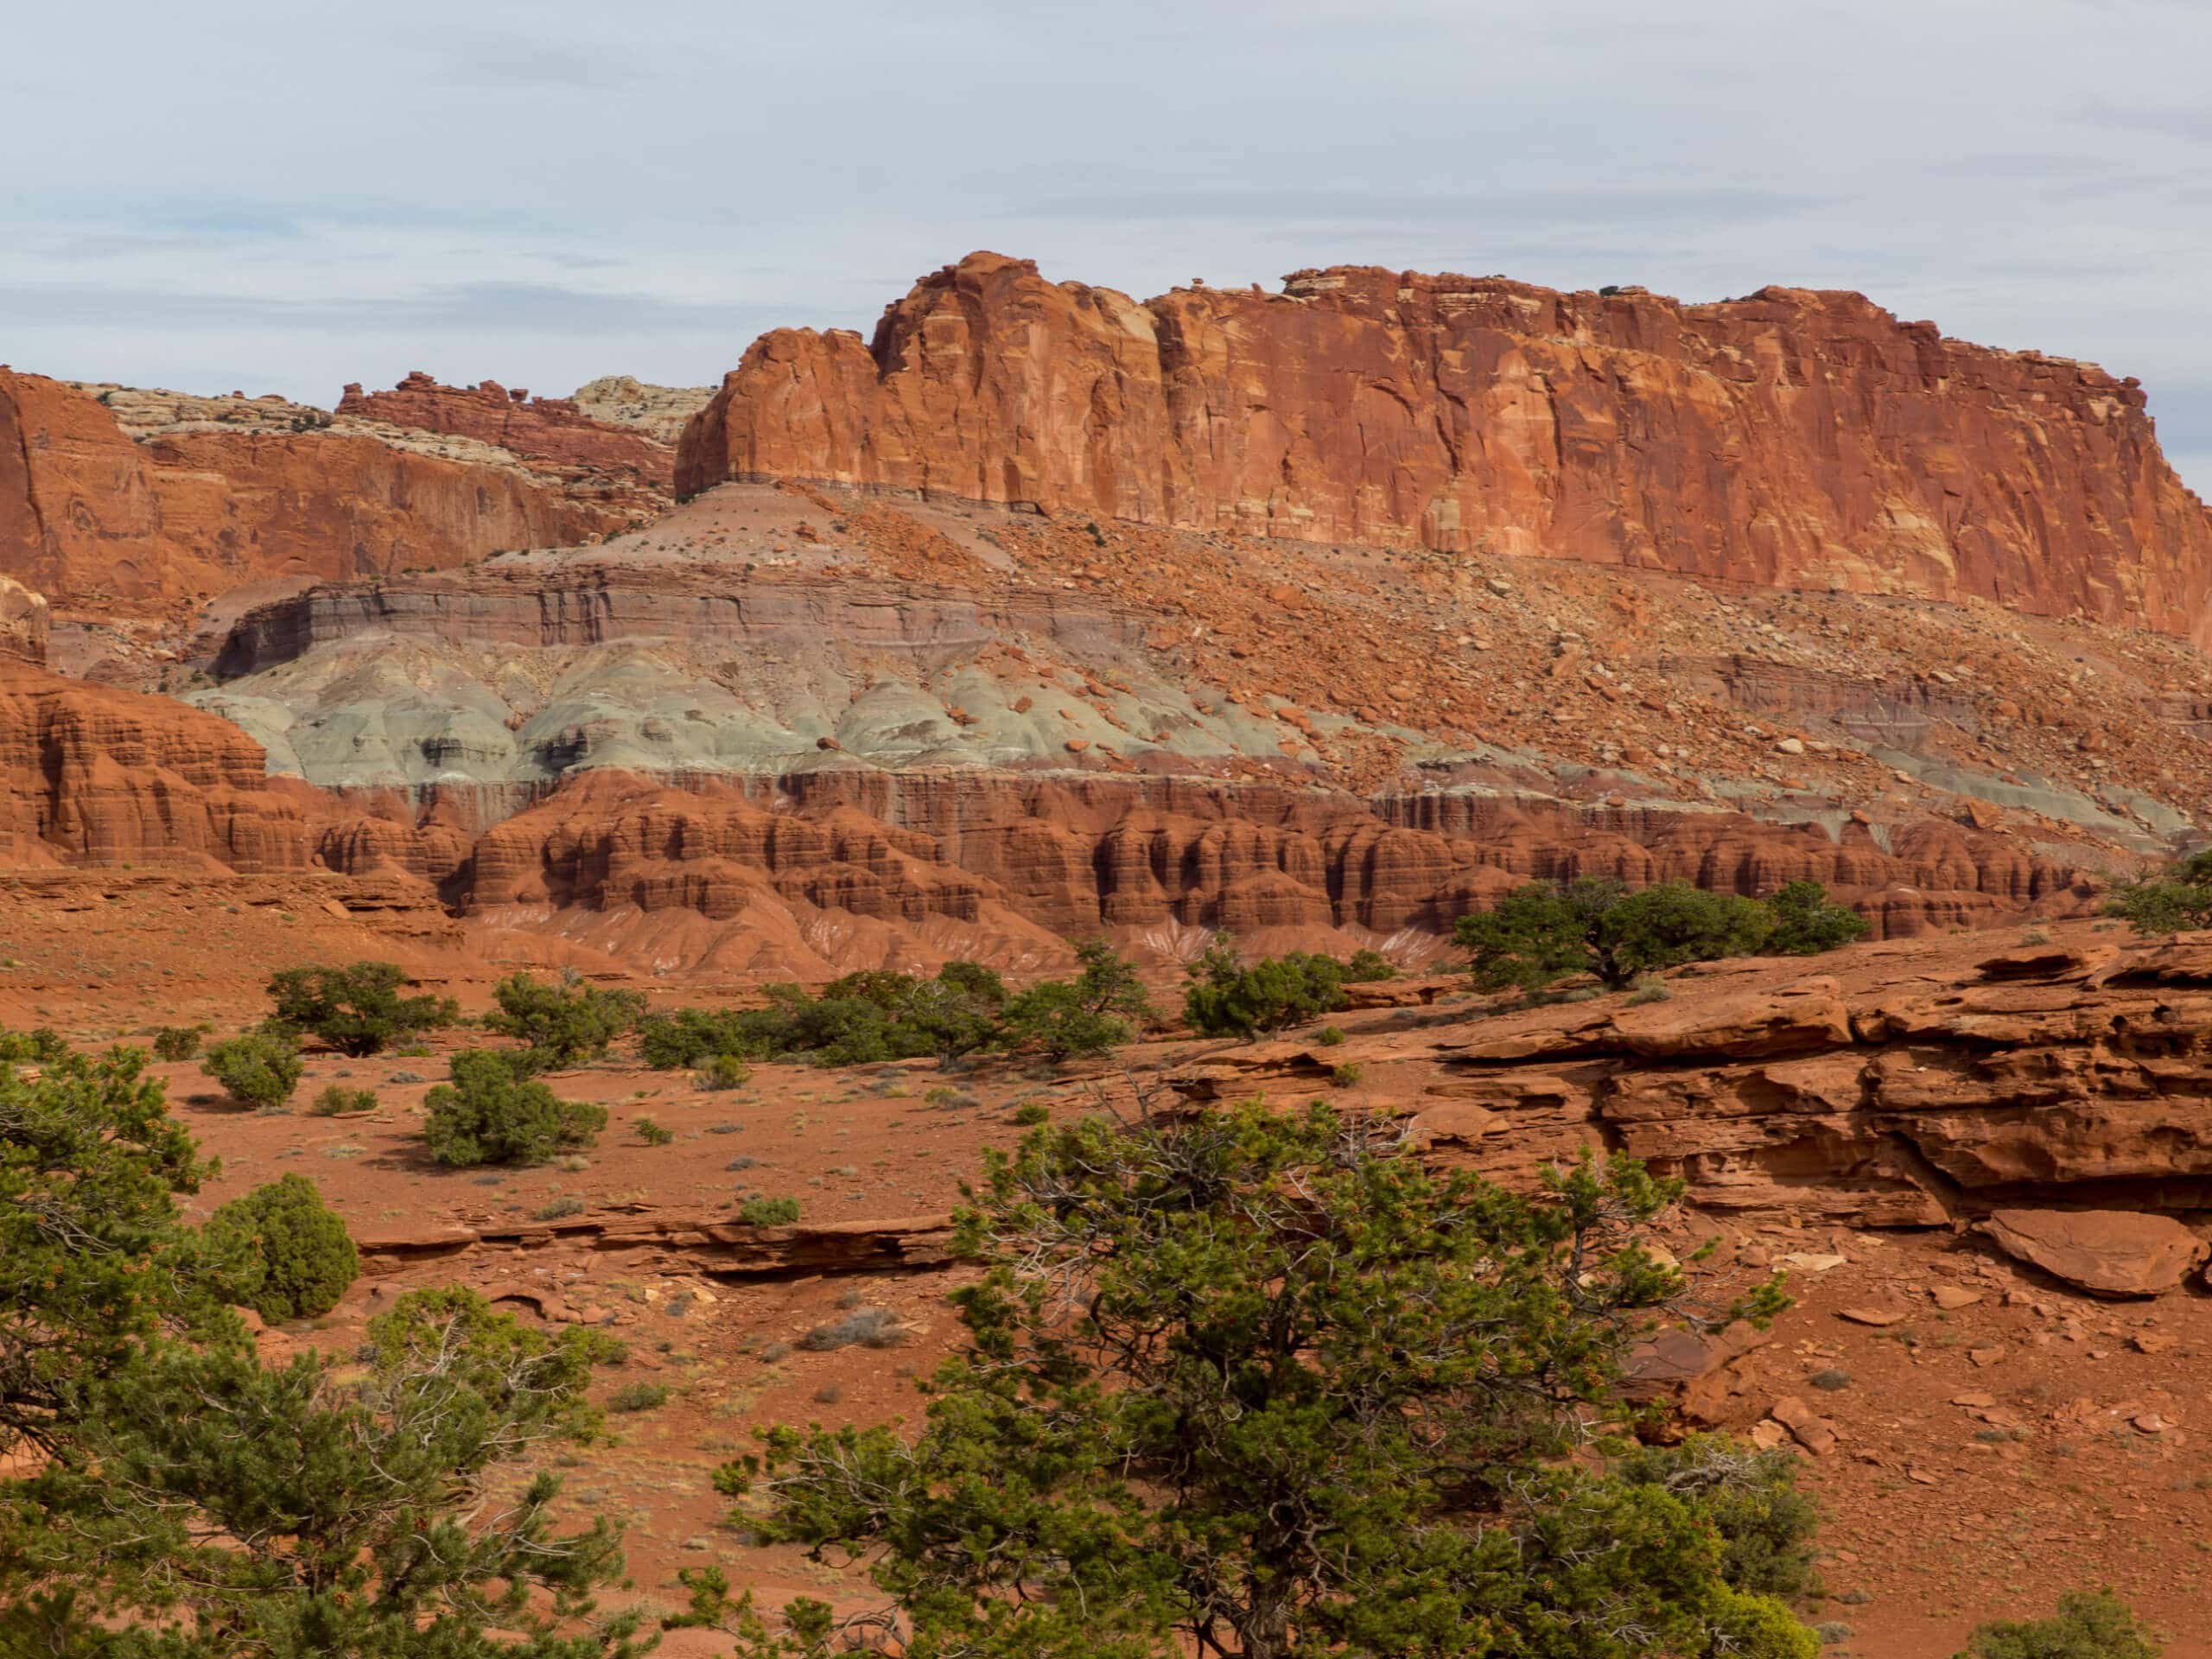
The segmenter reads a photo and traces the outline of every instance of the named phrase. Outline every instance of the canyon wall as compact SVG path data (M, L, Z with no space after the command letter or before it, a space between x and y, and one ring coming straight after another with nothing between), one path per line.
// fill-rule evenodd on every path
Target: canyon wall
M1281 294L1186 287L1141 303L1109 289L1045 281L1032 263L980 252L924 279L885 313L870 342L849 331L777 330L755 342L682 438L675 480L682 495L737 478L793 477L1192 528L1573 559L1763 585L1992 600L2025 612L2088 614L2212 641L2212 517L2164 461L2138 384L2071 360L1981 348L1896 318L1857 294L1770 287L1745 299L1690 306L1636 289L1566 294L1508 280L1343 267L1294 273Z
M95 594L134 601L210 595L246 582L286 576L332 580L387 575L411 566L448 567L508 550L588 541L635 522L629 505L594 499L515 466L444 459L345 429L226 429L185 422L134 438L97 397L45 377L0 371L0 573L58 600Z

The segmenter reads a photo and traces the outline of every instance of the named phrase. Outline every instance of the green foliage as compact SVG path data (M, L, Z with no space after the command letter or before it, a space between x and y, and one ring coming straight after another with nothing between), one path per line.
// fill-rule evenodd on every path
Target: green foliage
M543 1163L564 1151L591 1146L608 1119L606 1109L598 1104L560 1099L545 1084L518 1073L516 1057L495 1051L467 1050L452 1056L449 1083L430 1089L425 1098L425 1138L433 1158L449 1166L469 1166L489 1163Z
M636 993L603 989L571 978L559 985L541 982L524 972L503 979L493 989L498 1009L484 1017L486 1030L521 1039L526 1046L525 1063L531 1071L564 1070L602 1056L613 1041L637 1024L644 1011L644 999Z
M674 1133L652 1117L642 1116L634 1120L633 1127L639 1137L645 1145L658 1147L671 1144L675 1138Z
M1184 1014L1185 1021L1205 1035L1251 1038L1307 1022L1347 1004L1342 988L1345 965L1331 957L1295 952L1245 965L1223 934L1189 970L1192 981L1185 994Z
M750 1067L733 1053L719 1053L708 1059L694 1075L694 1086L703 1091L728 1091L742 1088L751 1079Z
M143 1054L119 1048L102 1058L65 1054L34 1081L0 1067L0 1457L13 1456L26 1440L39 1455L57 1456L67 1438L67 1421L83 1385L117 1369L137 1342L187 1317L200 1296L188 1243L177 1227L175 1197L194 1193L211 1173L186 1130L172 1120L160 1085L143 1077Z
M2212 928L2212 849L2207 849L2174 865L2157 876L2120 887L2106 906L2105 913L2127 920L2139 935L2158 935Z
M1332 1085L1340 1089L1355 1087L1363 1079L1364 1067L1358 1062L1348 1062L1332 1067L1331 1072Z
M1821 1516L1818 1503L1796 1487L1797 1459L1788 1452L1745 1449L1719 1435L1692 1435L1676 1446L1636 1447L1615 1465L1622 1479L1694 1496L1725 1542L1719 1569L1727 1584L1742 1591L1793 1602L1820 1592L1814 1540Z
M227 1300L253 1308L265 1321L275 1323L325 1313L335 1306L359 1274L358 1252L341 1217L326 1207L315 1184L298 1173L289 1173L218 1208L203 1233L206 1249Z
M1016 1126L1024 1128L1039 1126L1050 1121L1051 1114L1049 1109L1040 1102L1030 1102L1019 1106L1012 1115L1012 1121Z
M158 1061L173 1063L193 1059L199 1055L203 1038L212 1031L212 1027L200 1024L188 1027L168 1027L160 1028L155 1034L152 1045L153 1056Z
M798 1220L801 1213L799 1201L796 1197L757 1195L745 1200L739 1209L739 1218L744 1224L766 1227L793 1224Z
M549 1439L589 1439L601 1421L583 1395L591 1371L615 1351L605 1337L572 1328L551 1337L526 1329L462 1289L416 1292L372 1323L358 1363L303 1353L282 1368L264 1366L243 1341L149 1343L89 1392L92 1408L64 1456L8 1493L14 1571L37 1570L41 1592L10 1610L0 1649L130 1659L293 1659L369 1653L397 1659L613 1659L638 1653L632 1619L594 1620L593 1591L620 1578L620 1534L606 1522L564 1535L551 1517L559 1482L542 1474L495 1503L486 1487L495 1471Z
M1642 1241L1678 1190L1625 1160L1553 1172L1538 1198L1511 1195L1467 1173L1426 1169L1389 1124L1314 1107L1290 1116L1255 1105L1117 1127L1098 1120L1031 1133L1016 1155L992 1154L957 1234L983 1276L952 1294L963 1338L931 1381L918 1439L887 1427L770 1430L762 1453L717 1471L721 1491L757 1496L743 1522L766 1541L862 1556L893 1605L911 1659L1152 1659L1197 1650L1274 1659L1308 1650L1363 1659L1740 1655L1808 1659L1813 1640L1772 1598L1727 1581L1728 1542L1708 1493L1606 1470L1585 1424L1630 1415L1617 1393L1619 1357L1686 1286ZM737 1650L750 1659L832 1650L829 1616L796 1605L779 1633L752 1614ZM736 1608L699 1581L694 1607L733 1628ZM1771 1287L1740 1312L1764 1318L1779 1304Z
M758 1058L766 1052L764 1010L715 1010L693 1007L645 1014L638 1023L643 1063L655 1070L682 1070L719 1057Z
M1037 1052L1053 1063L1108 1053L1133 1039L1136 1026L1157 1017L1135 969L1102 937L1077 944L1078 973L1074 980L1043 982L1013 997L1005 1007L997 1041L1008 1050Z
M2107 1587L2094 1592L2073 1592L2061 1596L2056 1614L2048 1618L2024 1622L1999 1621L1980 1624L1971 1633L1967 1648L1956 1659L2158 1659L2164 1649L2127 1606Z
M1584 880L1564 889L1541 883L1527 883L1510 891L1492 910L1459 917L1454 928L1454 943L1469 954L1471 972L1477 988L1492 993L1514 988L1532 993L1570 975L1586 970L1590 964L1589 937L1602 904L1614 894L1612 886Z
M1369 982L1389 980L1397 976L1398 969L1389 959L1371 949L1361 948L1344 965L1341 977L1344 982Z
M609 1401L610 1409L625 1413L639 1413L655 1409L666 1403L671 1396L671 1389L665 1384L642 1380L629 1383L616 1392Z
M378 1103L375 1091L367 1089L352 1090L333 1084L320 1092L308 1109L310 1115L320 1116L332 1116L357 1115L375 1110Z
M1001 1025L1000 1041L1009 1050L1038 1052L1052 1062L1108 1053L1132 1039L1134 1031L1126 1019L1087 1008L1075 986L1068 982L1044 982L1017 995L1010 1001Z
M267 1108L279 1105L290 1097L304 1072L296 1039L264 1030L213 1044L201 1061L201 1070L239 1103Z
M13 1064L51 1064L69 1052L67 1044L54 1028L41 1027L28 1033L0 1032L0 1061Z
M1768 955L1815 955L1863 939L1869 929L1866 920L1847 907L1828 902L1824 887L1816 881L1803 880L1789 882L1764 901L1773 920L1763 948Z
M346 967L295 968L276 973L268 983L276 1020L312 1034L339 1052L357 1058L374 1054L420 1032L452 1024L460 1015L456 1001L428 995L404 998L399 994L408 977L397 963L362 960Z
M1534 994L1573 974L1590 972L1608 989L1623 989L1643 976L1690 962L1752 954L1769 949L1809 955L1848 943L1866 932L1865 922L1843 907L1829 904L1820 884L1809 881L1788 883L1770 901L1760 902L1670 880L1634 892L1611 880L1585 877L1559 887L1535 882L1514 889L1494 910L1459 918L1454 941L1466 951L1477 988L1489 992L1516 988Z
M224 1207L200 1235L183 1228L175 1205L209 1173L133 1049L99 1058L62 1054L35 1080L0 1069L0 1652L74 1659L313 1659L340 1653L407 1659L629 1659L634 1621L594 1616L591 1592L620 1577L619 1536L605 1525L563 1535L551 1524L552 1481L490 1490L489 1478L547 1438L591 1435L599 1421L582 1395L590 1370L616 1351L601 1335L530 1332L462 1290L411 1295L369 1325L367 1349L340 1361L307 1352L280 1367L264 1364L242 1325L211 1294L251 1267L266 1293L289 1282L297 1307L315 1306L336 1283L327 1213L296 1176Z

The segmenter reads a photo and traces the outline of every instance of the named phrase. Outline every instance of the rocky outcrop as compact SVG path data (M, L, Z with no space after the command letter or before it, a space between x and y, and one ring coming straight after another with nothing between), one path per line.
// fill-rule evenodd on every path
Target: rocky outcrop
M0 577L0 658L43 667L48 660L49 633L48 607L43 596L6 577Z
M1923 1225L1983 1216L1999 1245L2101 1294L2147 1294L2175 1285L2202 1250L2182 1228L2086 1215L2034 1216L2055 1205L2133 1212L2212 1210L2212 936L2125 951L2083 928L2069 950L2014 953L1983 963L1936 941L1864 947L1809 963L1726 963L1673 980L1670 1000L1632 1007L1619 1000L1440 1024L1421 1015L1325 1049L1286 1041L1227 1050L1184 1071L1176 1086L1195 1098L1240 1098L1259 1090L1307 1095L1340 1065L1358 1065L1395 1099L1416 1102L1421 1128L1442 1151L1504 1174L1588 1147L1612 1147L1687 1179L1693 1199L1709 1209L1785 1212L1866 1224Z
M608 376L588 383L575 391L572 400L582 412L598 422L640 429L672 450L686 423L713 398L714 387L672 387L641 382L631 376Z
M279 577L336 580L391 575L405 568L454 566L504 550L589 540L633 523L633 507L572 491L564 482L505 465L456 461L397 448L370 435L329 428L227 429L197 421L133 441L96 398L44 377L0 372L0 572L56 600L101 596L139 601L205 598L241 584Z
M498 446L527 460L540 460L623 475L664 492L672 483L675 455L666 442L637 426L614 424L589 416L574 399L532 397L525 389L508 389L490 379L466 388L445 385L419 370L410 373L391 391L365 393L358 382L346 385L336 413L403 427L463 436Z
M672 1212L639 1203L609 1213L588 1213L542 1223L371 1223L353 1229L366 1271L378 1274L400 1271L428 1260L444 1260L477 1250L524 1251L556 1245L607 1251L664 1250L683 1269L720 1276L780 1278L817 1274L897 1272L946 1266L953 1260L953 1217L942 1214L762 1227L709 1215ZM543 1286L501 1283L485 1287L488 1300L525 1300L556 1321L567 1318L568 1301Z
M675 481L685 495L734 478L796 477L1210 530L1567 558L1767 585L1993 600L2031 613L2088 614L2212 640L2212 518L2160 455L2139 384L2070 360L1980 348L1891 315L1858 294L1770 288L1741 300L1690 306L1636 289L1566 294L1508 280L1343 267L1294 273L1279 295L1192 286L1142 303L1109 289L1045 281L1032 263L981 252L924 279L885 313L871 341L847 331L777 330L756 341L683 437Z
M309 815L298 797L270 785L260 749L229 722L159 699L67 680L26 664L0 661L0 863L15 868L183 861L249 873L307 869L310 862Z

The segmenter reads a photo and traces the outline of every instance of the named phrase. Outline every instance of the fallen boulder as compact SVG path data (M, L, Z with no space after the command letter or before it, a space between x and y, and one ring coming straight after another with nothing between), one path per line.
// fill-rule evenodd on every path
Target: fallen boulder
M2152 1297L2175 1289L2207 1251L2205 1243L2183 1224L2169 1217L2128 1211L1998 1210L1981 1224L1981 1230L2002 1250L2092 1294L2114 1298Z

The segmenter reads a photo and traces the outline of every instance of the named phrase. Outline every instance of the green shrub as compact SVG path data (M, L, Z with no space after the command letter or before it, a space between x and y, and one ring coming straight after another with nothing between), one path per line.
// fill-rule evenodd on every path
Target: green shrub
M28 1033L0 1032L0 1062L53 1065L71 1052L67 1043L53 1027L41 1027Z
M203 1038L212 1031L212 1027L205 1024L188 1027L168 1027L161 1028L154 1034L152 1052L156 1060L173 1063L193 1059L199 1055Z
M1245 966L1224 934L1189 970L1192 980L1185 993L1184 1012L1186 1021L1205 1035L1250 1038L1299 1025L1345 1006L1343 963L1326 956L1295 952Z
M1128 1021L1116 1015L1087 1008L1075 986L1068 982L1045 982L1020 993L1010 1001L1001 1025L999 1041L1008 1049L1036 1051L1052 1062L1108 1053L1132 1039L1134 1033Z
M454 1167L490 1163L543 1163L566 1150L591 1146L608 1119L606 1109L598 1104L560 1099L546 1084L519 1073L513 1057L493 1051L471 1050L454 1054L450 1063L451 1081L430 1090L425 1098L425 1138L433 1158Z
M693 1076L694 1086L702 1091L728 1091L742 1088L751 1078L751 1069L734 1053L714 1054Z
M373 1090L350 1090L334 1084L325 1088L316 1097L308 1109L310 1115L320 1116L349 1116L372 1111L378 1107L378 1098Z
M626 1385L610 1397L609 1405L613 1410L626 1413L639 1413L655 1409L666 1403L671 1395L671 1389L666 1384L639 1380Z
M1018 1127L1034 1127L1050 1122L1050 1109L1041 1103L1031 1102L1018 1107L1012 1115L1012 1122Z
M1693 1434L1676 1446L1633 1448L1616 1466L1620 1478L1633 1484L1653 1486L1698 1500L1723 1541L1721 1572L1727 1583L1739 1590L1793 1602L1821 1593L1815 1541L1821 1515L1819 1505L1796 1484L1800 1463L1791 1452L1745 1448L1719 1434Z
M602 989L572 979L557 985L542 982L524 972L502 980L493 989L497 1008L482 1020L486 1030L521 1039L526 1046L525 1064L530 1071L564 1070L603 1055L614 1039L635 1027L644 1010L643 998L635 993Z
M1591 972L1609 989L1623 989L1642 976L1693 961L1751 954L1762 948L1774 925L1772 912L1755 900L1703 891L1676 880L1631 892L1617 881L1586 876L1560 887L1533 882L1515 889L1492 911L1459 918L1454 940L1469 953L1471 970L1478 989L1536 991L1574 973Z
M639 1020L639 1052L644 1063L653 1070L682 1070L724 1056L738 1058L760 1057L767 1052L766 1027L774 1024L769 1010L719 1010L686 1008L646 1014Z
M583 1212L588 1207L582 1198L573 1195L560 1195L549 1199L534 1212L532 1218L543 1222L566 1218Z
M1824 887L1815 881L1808 880L1788 882L1764 902L1773 921L1762 949L1774 955L1811 955L1822 953L1862 939L1870 930L1867 921L1847 907L1828 902Z
M265 1108L281 1104L290 1097L305 1071L294 1039L264 1032L245 1034L212 1045L201 1063L201 1071L223 1087L235 1101Z
M2105 914L2127 920L2137 933L2148 936L2212 928L2212 849L2205 849L2152 877L2120 887L2105 907Z
M1332 1025L1323 1027L1315 1035L1315 1042L1321 1046L1332 1046L1343 1044L1346 1039L1346 1034L1340 1027Z
M1384 957L1371 949L1363 948L1355 952L1344 967L1341 977L1344 982L1368 982L1390 980L1397 976L1398 969Z
M296 1173L219 1207L208 1222L202 1238L227 1300L251 1307L271 1324L327 1313L359 1275L359 1255L342 1219L325 1206L315 1184Z
M675 1138L673 1132L650 1116L640 1116L634 1121L633 1127L639 1139L646 1145L657 1147L671 1144Z
M1644 1006L1670 1000L1673 994L1670 988L1656 976L1645 976L1637 980L1632 991L1625 1000L1625 1006Z
M1332 1086L1341 1089L1357 1086L1363 1077L1363 1065L1354 1062L1337 1065L1331 1070L1331 1080Z
M1996 1621L1976 1626L1958 1659L2158 1659L2164 1649L2122 1600L2107 1587L2094 1592L2073 1592L2061 1596L2056 1614L2049 1618L2024 1622Z
M739 1218L744 1224L763 1227L794 1224L800 1218L800 1204L796 1197L757 1195L745 1200L739 1209Z
M404 997L398 994L408 978L397 963L362 960L346 967L295 968L275 974L267 986L278 1019L315 1037L340 1053L355 1058L365 1058L422 1031L449 1025L459 1017L458 1005L452 999L427 995Z

